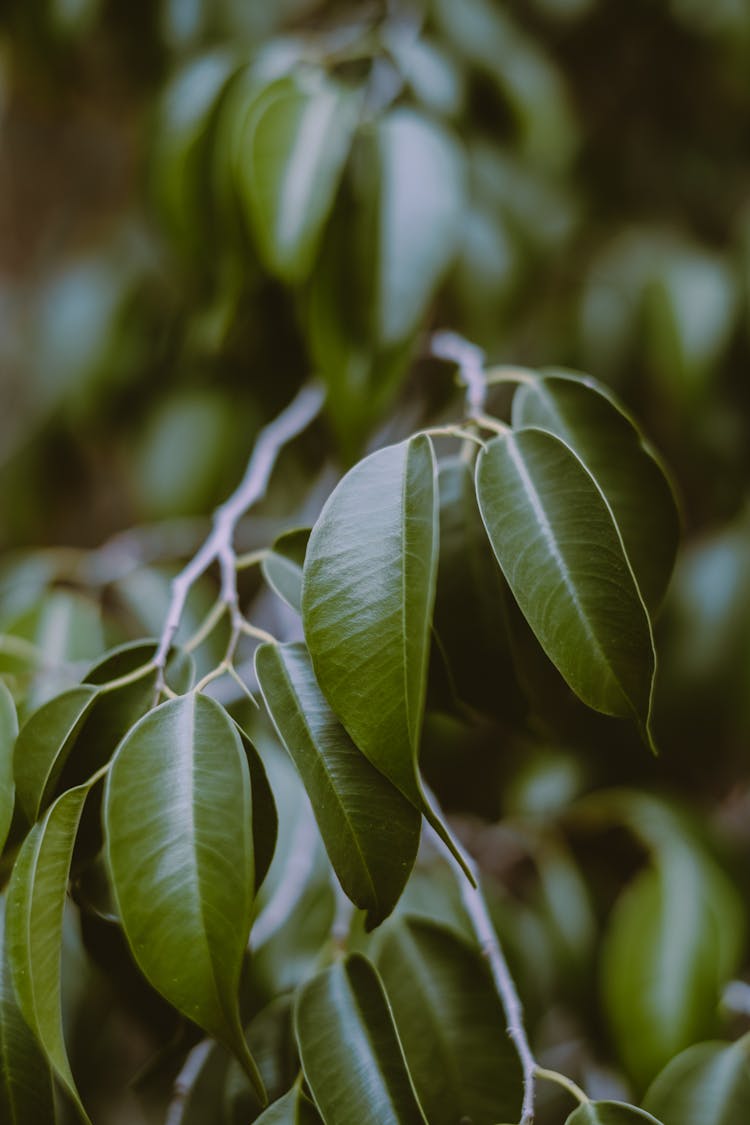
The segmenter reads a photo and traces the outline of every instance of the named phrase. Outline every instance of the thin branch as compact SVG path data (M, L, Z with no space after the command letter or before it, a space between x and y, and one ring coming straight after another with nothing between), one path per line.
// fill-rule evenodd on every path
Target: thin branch
M187 1107L188 1099L213 1046L212 1040L204 1039L195 1046L188 1054L184 1064L175 1080L173 1097L168 1109L165 1125L182 1125Z
M236 490L214 513L212 530L198 551L172 582L170 602L154 663L159 670L161 680L169 651L180 623L190 589L211 564L218 561L221 575L221 599L228 608L233 629L237 628L239 614L233 539L237 523L249 507L264 496L273 467L282 448L307 427L320 411L324 396L321 387L312 385L302 389L293 401L280 415L261 430L242 480Z
M457 364L459 369L459 377L466 389L466 397L467 413L471 416L484 410L487 392L487 385L484 368L485 354L483 350L460 335L450 331L440 331L432 335L430 345L431 353L437 357Z
M482 953L486 959L505 1012L508 1034L514 1044L521 1064L523 1076L523 1098L520 1125L533 1125L536 1082L538 1067L530 1046L524 1024L522 1005L481 889L478 866L464 847L454 837L454 844L475 881L476 887L471 886L457 860L430 827L433 838L441 844L455 873L463 906L467 914ZM434 793L428 791L429 800L440 816L441 810Z

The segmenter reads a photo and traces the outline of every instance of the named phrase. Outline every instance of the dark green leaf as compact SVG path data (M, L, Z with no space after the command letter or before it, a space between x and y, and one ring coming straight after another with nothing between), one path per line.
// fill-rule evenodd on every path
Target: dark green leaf
M165 703L142 718L120 744L110 770L105 797L105 824L108 858L119 915L137 963L150 983L174 1006L236 1052L260 1094L263 1086L245 1042L238 1011L239 978L250 927L254 882L251 785L247 763L239 733L222 706L205 696L192 694Z
M269 554L262 562L262 571L265 579L271 587L288 605L299 613L301 612L302 585L302 573L310 530L306 528L300 528L288 532L276 539Z
M750 1036L746 1035L736 1043L709 1042L693 1045L669 1062L649 1088L643 1100L643 1107L655 1115L666 1125L746 1125L750 1118Z
M305 1077L326 1125L410 1125L426 1125L426 1119L416 1096L381 981L372 965L360 955L353 954L314 977L299 993L295 1016L296 1031Z
M322 1125L321 1119L314 1105L310 1100L296 1084L290 1091L272 1105L268 1107L258 1119L256 1125Z
M99 692L95 686L81 685L51 699L30 715L19 732L14 755L14 775L19 802L30 823L36 821L42 809L49 803L58 779Z
M644 1111L624 1103L611 1101L597 1101L583 1104L572 1113L567 1119L565 1125L637 1125L647 1123L654 1125L662 1125L658 1120Z
M18 733L18 723L14 701L4 682L0 679L0 854L5 844L12 820L15 801L15 793L13 767L14 749Z
M345 891L355 904L368 912L367 929L373 928L391 912L403 889L416 858L421 820L419 812L358 750L329 707L315 679L308 652L302 644L263 645L256 651L256 672L270 715L305 784L328 855Z
M494 438L478 456L477 489L481 512L492 546L516 600L548 656L578 696L591 707L610 715L635 717L642 729L648 730L655 659L650 622L610 512L591 476L564 443L549 433L529 428Z
M415 1087L430 1125L453 1125L466 1118L476 1125L491 1125L500 1120L517 1120L522 1103L522 1073L518 1056L507 1032L507 1021L485 961L462 937L432 922L405 917L390 925L378 948L377 961Z
M659 464L630 418L609 392L590 378L564 372L545 372L534 382L520 385L513 399L513 425L519 427L536 427L552 432L567 444L585 464L599 485L611 508L646 605L653 612L661 602L673 568L679 537L679 517L671 488Z
M245 752L250 776L252 800L252 828L256 895L265 878L274 856L278 830L278 816L273 794L262 758L249 736L238 726L239 732Z

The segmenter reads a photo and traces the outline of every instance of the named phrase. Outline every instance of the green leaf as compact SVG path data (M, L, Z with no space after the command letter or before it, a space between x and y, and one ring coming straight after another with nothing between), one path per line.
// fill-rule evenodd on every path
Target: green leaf
M567 444L584 463L605 495L623 539L623 543L647 607L653 612L662 601L674 564L680 532L679 517L672 491L661 467L632 420L611 394L592 379L566 372L548 371L531 383L521 385L514 395L512 416L514 427L536 427L552 432Z
M85 799L92 786L85 785L66 792L51 805L43 819L34 826L24 842L14 865L7 896L6 941L12 979L21 1013L40 1043L48 1061L70 1095L84 1122L90 1121L81 1103L70 1067L63 1034L61 1007L61 960L64 904L74 843Z
M238 726L238 730L246 756L250 777L252 800L252 828L256 894L263 883L273 859L278 831L278 815L273 794L262 758L249 736Z
M55 786L98 694L97 687L82 685L64 692L45 703L29 716L19 732L14 755L14 774L19 803L30 823L36 821L41 811L51 800Z
M254 883L251 783L243 746L235 725L220 705L205 696L192 694L165 703L142 718L120 744L109 773L105 797L105 827L108 859L119 916L136 961L149 982L176 1008L230 1048L239 1058L260 1096L264 1098L262 1082L246 1045L237 1008L240 973L250 928Z
M589 706L612 716L632 716L648 732L655 660L650 622L607 504L587 470L564 443L549 433L529 428L503 435L491 440L478 457L476 475L480 509L492 546L513 594L543 648L575 693Z
M693 1045L669 1062L649 1088L643 1100L643 1107L660 1118L664 1125L745 1125L750 1119L750 1036L746 1035L736 1043L709 1042Z
M348 154L359 110L360 97L339 84L320 78L307 89L288 78L281 78L267 89L248 115L239 163L240 187L262 260L269 271L290 284L304 280L312 267L326 221L330 213Z
M664 847L654 866L643 871L623 893L610 918L602 954L603 987L605 1008L620 1058L637 1083L644 1086L675 1054L697 1041L715 1033L719 999L725 983L736 969L742 941L744 911L735 890L718 867L692 846L673 844Z
M292 1089L266 1109L256 1121L256 1125L322 1125L322 1121L314 1105L296 1084Z
M425 799L417 763L425 700L431 618L434 605L438 551L436 470L432 444L423 434L376 452L359 463L343 478L329 498L311 534L304 565L302 607L305 636L319 686L358 748L428 819L451 848L450 836Z
M4 847L12 820L15 801L15 793L13 769L14 748L18 733L18 723L14 701L4 682L0 679L0 854Z
M306 528L298 528L290 531L278 537L274 543L268 556L264 558L261 567L264 578L274 591L280 597L295 611L301 613L302 583L302 573L308 541L310 536L310 530Z
M345 892L357 906L368 912L366 929L375 928L393 909L413 868L419 841L421 818L419 812L358 750L329 707L317 683L306 647L301 644L269 645L261 645L256 652L256 672L270 716L306 787L326 849Z
M51 1074L37 1042L22 1015L18 1005L12 981L5 940L5 900L0 897L0 1120L6 1125L55 1125L56 1120L54 1107Z
M384 984L413 1081L430 1125L454 1125L465 1118L477 1125L492 1125L499 1120L515 1120L520 1116L523 1088L522 1072L517 1053L507 1033L507 1021L485 961L462 937L430 921L406 918L390 924L377 952L377 966Z
M373 966L360 954L353 954L314 977L299 993L295 1013L295 1027L305 1077L326 1125L350 1125L354 1120L360 1125L427 1125L413 1086L382 984Z
M646 1123L653 1125L662 1125L659 1121L647 1112L624 1103L612 1101L596 1101L582 1104L567 1118L565 1125L636 1125Z

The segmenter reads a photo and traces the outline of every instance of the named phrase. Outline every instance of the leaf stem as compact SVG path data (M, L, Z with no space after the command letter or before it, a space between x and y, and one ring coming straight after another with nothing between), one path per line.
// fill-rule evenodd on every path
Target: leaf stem
M556 1084L567 1090L580 1104L587 1104L590 1100L584 1091L574 1082L566 1076L556 1071L547 1069L537 1065L535 1068L536 1077Z
M510 432L511 428L508 424L504 423L498 419L480 412L475 412L471 417L472 421L481 427L502 435Z
M499 365L487 369L485 376L487 385L508 384L521 384L534 385L538 380L538 376L533 370L509 365Z
M119 689L146 677L150 673L155 670L156 664L154 658L135 669L131 672L108 682L99 687L100 694L105 694Z

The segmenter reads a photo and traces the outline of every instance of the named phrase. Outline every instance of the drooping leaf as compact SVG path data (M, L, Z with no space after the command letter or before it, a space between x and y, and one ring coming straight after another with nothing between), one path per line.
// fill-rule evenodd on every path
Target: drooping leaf
M552 432L567 444L584 463L597 482L610 505L646 605L653 613L661 603L674 563L679 537L679 516L671 488L658 462L631 419L610 393L590 378L564 372L544 372L534 382L520 385L513 398L513 424L517 427L536 427Z
M287 283L299 282L309 274L343 172L358 114L359 96L339 84L321 78L307 88L288 78L283 78L269 86L248 115L239 161L239 183L260 254L266 267Z
M34 822L51 798L55 786L98 693L95 686L79 685L49 700L29 716L19 732L14 755L14 775L19 802L30 823Z
M650 1086L643 1100L644 1108L655 1115L666 1125L745 1125L750 1119L750 1036L746 1035L734 1044L723 1042L707 1042L693 1045L671 1060Z
M433 448L425 435L380 450L361 461L342 479L328 500L310 536L303 573L302 613L306 640L317 680L325 696L360 751L424 814L451 848L450 836L426 801L418 769L418 753L424 710L431 620L435 595L438 543L436 472Z
M296 1084L288 1093L268 1107L258 1119L256 1125L322 1125L322 1121L315 1106Z
M604 945L602 965L605 1008L621 1061L639 1085L644 1086L676 1053L716 1032L717 1010L722 989L736 968L742 939L744 913L738 895L721 870L692 846L674 844L661 850L655 865L642 872L621 896L610 919Z
M0 680L0 854L5 844L12 820L15 801L15 792L13 768L14 748L18 733L18 723L14 701L4 682Z
M411 1080L382 984L373 966L360 954L353 954L313 977L299 993L295 1013L295 1027L305 1077L326 1125L350 1125L354 1120L360 1125L427 1125Z
M663 1125L658 1120L643 1110L624 1103L612 1101L593 1101L580 1105L567 1119L564 1125L637 1125L647 1123L651 1125Z
M593 479L568 447L551 433L528 428L496 437L481 451L477 464L477 488L480 510L495 553L516 600L545 651L577 695L591 707L610 715L635 717L642 729L648 729L655 662L650 622L611 515Z
M237 1055L262 1098L262 1080L246 1046L239 1018L238 991L243 956L249 934L254 884L251 783L243 746L234 723L219 704L203 695L190 694L171 700L145 715L122 741L110 769L105 796L105 826L108 859L118 911L134 957L147 979L172 1005L225 1044Z
M5 940L5 899L0 897L0 1120L7 1125L55 1125L56 1121L53 1098L51 1073L35 1037L21 1014L12 981Z
M66 792L52 804L43 818L30 831L15 862L7 894L6 940L12 980L21 1014L38 1039L49 1063L67 1090L84 1122L90 1121L81 1103L70 1067L63 1034L61 1007L61 963L64 903L74 843L85 799L91 787L87 784Z
M278 816L274 798L263 761L255 745L246 733L238 727L246 757L250 776L252 801L252 825L255 880L255 894L260 889L273 859L278 831Z
M310 529L300 528L288 532L278 537L272 546L270 553L262 562L262 571L265 579L274 591L294 610L301 613L302 585L302 573Z
M496 1121L516 1120L520 1113L523 1090L522 1073L517 1054L507 1032L507 1019L485 963L478 951L453 932L432 922L408 917L390 925L378 949L376 964L383 980L412 1078L430 1125L450 1125L467 1118L475 1125L494 1125Z
M303 644L261 645L256 652L256 672L269 713L305 784L328 855L345 891L355 904L368 912L367 929L373 928L391 912L402 891L414 863L419 840L421 818L419 812L356 747L328 705L316 681L307 650Z

